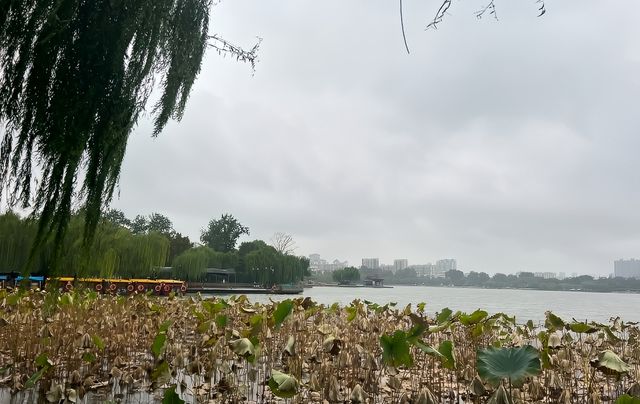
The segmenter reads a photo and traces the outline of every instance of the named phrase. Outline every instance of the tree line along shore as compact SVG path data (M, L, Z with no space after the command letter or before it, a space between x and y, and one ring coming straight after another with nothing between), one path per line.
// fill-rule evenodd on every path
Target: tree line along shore
M90 243L85 245L85 222L83 211L75 212L70 219L68 229L61 245L56 248L51 237L47 238L41 246L34 247L34 240L37 233L38 218L22 217L11 211L0 215L0 272L30 273L50 276L59 275L84 277L125 278L129 277L146 278L159 277L159 268L165 269L161 275L188 281L200 281L204 279L207 268L234 269L234 282L268 285L300 282L308 272L309 262L307 258L294 255L290 236L277 233L270 245L262 239L238 243L239 236L249 235L249 228L244 226L232 215L224 214L218 219L211 220L202 232L199 244L174 229L171 220L163 215L156 213L146 216L139 215L129 220L121 211L109 210L103 216Z

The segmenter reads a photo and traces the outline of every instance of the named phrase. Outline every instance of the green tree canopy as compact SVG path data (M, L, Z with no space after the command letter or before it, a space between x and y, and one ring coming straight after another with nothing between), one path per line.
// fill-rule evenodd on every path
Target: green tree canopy
M115 209L108 209L102 216L104 220L123 227L130 229L131 227L131 220L128 219L122 211Z
M339 283L349 283L357 281L360 279L360 273L358 269L354 267L345 267L347 268L340 269L333 271L332 276L333 280Z
M158 213L152 213L149 217L147 224L147 232L157 232L171 238L175 232L173 228L173 223L168 217Z
M236 218L229 214L223 214L219 220L214 219L210 221L206 229L203 230L201 236L201 242L216 251L223 252L228 252L234 250L239 237L244 234L249 235L249 228L242 225Z
M94 235L102 207L109 203L118 179L129 135L146 105L155 83L161 87L161 93L151 112L154 119L154 135L158 135L170 118L181 119L192 86L200 68L208 37L210 0L59 0L3 1L0 10L0 126L3 132L0 148L0 188L9 188L11 201L40 212L40 221L35 241L36 246L41 245L50 234L54 235L54 245L60 247L71 216L71 208L76 196L86 209L84 235L85 245ZM81 172L81 188L76 186ZM40 181L33 181L37 173Z

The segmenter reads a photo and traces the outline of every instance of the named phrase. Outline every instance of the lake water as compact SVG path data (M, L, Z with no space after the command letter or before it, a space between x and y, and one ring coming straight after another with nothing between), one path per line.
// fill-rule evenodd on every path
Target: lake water
M318 303L331 304L335 302L345 305L356 299L367 300L380 304L395 302L400 306L405 306L410 303L415 307L417 303L426 302L426 310L431 314L446 307L467 312L471 312L479 308L486 310L490 313L503 312L509 315L515 315L518 322L523 323L528 320L541 321L545 319L545 311L550 310L562 318L568 320L572 319L605 322L611 317L619 316L625 321L640 321L640 294L551 291L524 290L413 286L395 286L391 288L358 288L336 287L316 287L304 290L303 294L298 296L308 296ZM291 296L277 295L248 295L250 301L267 302L271 300L283 300Z

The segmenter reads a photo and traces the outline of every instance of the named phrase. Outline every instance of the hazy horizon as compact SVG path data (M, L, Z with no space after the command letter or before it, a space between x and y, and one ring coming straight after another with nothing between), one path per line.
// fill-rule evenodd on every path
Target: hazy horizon
M259 35L263 40L254 76L249 66L221 57L210 48L181 122L171 124L154 140L148 120L141 122L130 139L121 174L119 193L111 205L130 216L159 212L171 218L176 229L196 240L207 221L229 212L251 229L251 236L241 240L268 239L277 231L294 236L300 256L317 253L329 260L337 258L358 266L362 257L377 257L386 263L402 257L415 264L455 257L462 269L489 272L541 271L606 275L613 271L613 260L640 256L639 178L640 170L637 104L640 99L640 27L636 22L640 4L628 0L613 4L598 1L546 2L547 14L538 19L535 2L496 2L499 21L473 16L483 2L455 2L438 30L423 30L438 8L437 2L405 2L405 24L411 55L405 52L396 3L283 1L276 3L237 1L214 6L210 31L248 48Z

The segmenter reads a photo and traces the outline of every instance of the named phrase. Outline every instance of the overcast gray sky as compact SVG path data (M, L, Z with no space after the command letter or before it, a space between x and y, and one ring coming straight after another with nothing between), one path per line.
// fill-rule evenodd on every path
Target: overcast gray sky
M181 122L170 124L158 138L150 138L150 123L142 121L130 139L120 181L120 194L111 205L131 216L159 211L172 219L175 228L196 240L208 221L228 211L251 229L251 238L269 240L275 231L293 234L301 256L316 252L330 260L337 258L358 265L362 257L378 257L387 264L400 257L415 265L453 256L461 269L491 272L552 271L604 274L612 272L614 258L640 256L640 136L640 23L640 1L547 0L547 14L538 19L535 1L496 1L499 21L473 16L484 1L456 0L439 30L423 30L438 8L437 0L405 0L405 22L411 54L407 56L402 42L397 1L345 0L304 1L300 0L259 1L235 0L223 2L213 9L211 31L248 48L258 35L264 38L254 76L249 67L209 51Z

